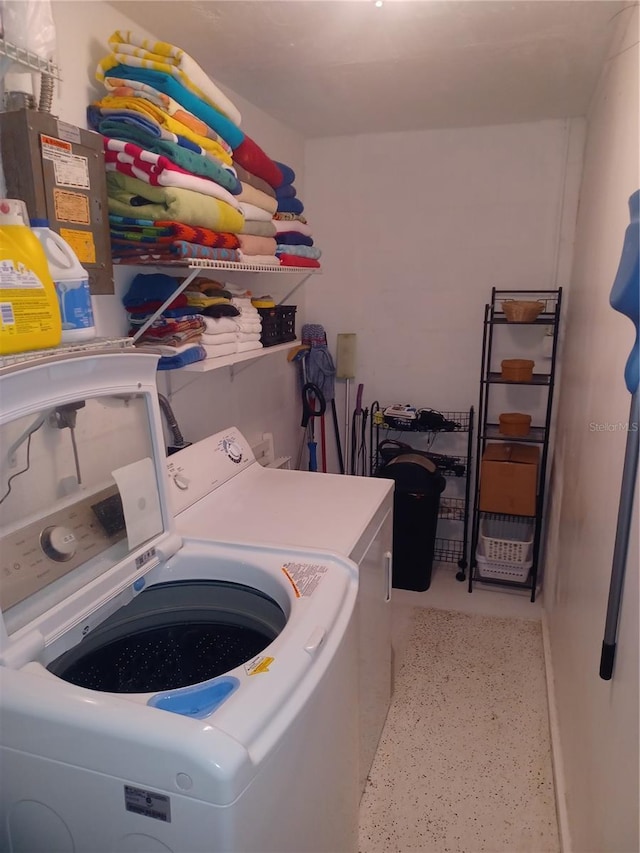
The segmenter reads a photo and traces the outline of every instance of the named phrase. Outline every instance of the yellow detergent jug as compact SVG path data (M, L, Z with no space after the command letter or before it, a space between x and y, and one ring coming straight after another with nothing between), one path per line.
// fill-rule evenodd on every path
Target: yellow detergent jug
M46 255L38 238L27 225L28 215L25 202L15 199L0 199L0 355L54 347L61 342L61 316L55 289L49 270Z

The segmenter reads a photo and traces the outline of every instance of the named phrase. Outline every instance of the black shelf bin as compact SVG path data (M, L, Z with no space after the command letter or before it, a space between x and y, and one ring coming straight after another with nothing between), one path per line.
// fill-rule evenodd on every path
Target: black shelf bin
M425 591L430 587L441 495L446 485L445 479L432 462L420 454L409 453L398 455L378 470L376 476L395 481L394 500L393 547L393 587L417 591Z

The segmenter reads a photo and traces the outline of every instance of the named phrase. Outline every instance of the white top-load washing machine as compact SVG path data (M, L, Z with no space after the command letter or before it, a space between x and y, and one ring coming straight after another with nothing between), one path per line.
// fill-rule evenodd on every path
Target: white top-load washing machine
M0 369L0 605L0 849L21 853L114 853L223 853L356 851L357 843L357 568L352 561L318 549L220 544L179 536L168 505L166 469L155 381L156 356L124 351L74 354Z
M185 535L205 537L227 542L240 541L264 544L285 543L290 546L319 548L347 556L359 566L359 585L357 611L358 622L359 742L359 781L363 791L387 714L392 690L391 623L393 482L389 480L267 468L257 462L248 441L237 428L231 427L180 450L167 459L171 500L176 513L178 530Z

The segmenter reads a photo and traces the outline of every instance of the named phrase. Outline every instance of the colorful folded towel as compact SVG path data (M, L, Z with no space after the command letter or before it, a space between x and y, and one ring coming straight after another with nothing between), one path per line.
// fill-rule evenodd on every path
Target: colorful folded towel
M290 245L277 243L275 254L279 256L285 254L294 256L319 260L322 254L321 250L316 247L301 245Z
M244 134L237 124L231 121L224 115L192 92L171 75L147 68L133 67L123 64L118 64L109 56L100 63L95 76L107 85L106 80L109 76L130 80L136 80L150 85L156 90L167 94L192 114L200 119L226 141L232 149L238 147L244 139ZM103 63L110 68L102 69Z
M282 174L274 161L247 135L239 146L234 146L234 160L236 161L248 171L267 182L271 187L275 188L282 183Z
M179 284L178 279L164 273L152 273L148 274L139 274L135 275L122 299L124 306L129 309L135 306L154 300L158 300L158 306L175 292ZM181 304L186 305L186 298L181 293L175 300L182 300Z
M278 206L277 208L278 212L285 212L301 214L304 210L304 206L301 200L295 197L291 198L278 199Z
M160 244L183 240L187 242L217 248L235 249L239 247L239 240L237 235L230 232L221 232L199 227L190 226L183 223L169 220L156 221L123 217L112 214L109 217L111 235L132 241L147 238Z
M240 251L235 249L231 249L210 247L193 244L183 241L175 241L171 246L172 253L180 258L187 259L200 259L239 262L241 259Z
M238 197L239 201L252 205L267 212L272 216L277 210L277 203L276 199L249 184L241 181L242 190Z
M241 122L241 114L235 105L213 82L197 63L185 51L171 44L144 38L133 32L118 30L113 33L108 41L110 47L116 60L125 64L158 71L172 75L190 90L228 118L238 126ZM101 63L98 70L105 71Z
M208 228L212 230L237 233L241 230L244 220L242 213L224 202L194 191L173 187L155 187L119 172L110 172L106 175L109 212L117 215L134 217L139 216L156 221L160 221L168 219L194 226Z
M239 234L238 237L240 245L240 249L244 255L274 255L276 251L276 240L271 237L263 237L243 234Z
M278 255L280 262L282 266L294 266L301 267L318 268L321 266L318 260L294 255L286 254L282 254Z
M239 233L250 235L268 237L274 237L277 233L273 221L262 221L245 218L244 225Z
M167 113L195 132L205 137L212 139L217 142L230 154L232 153L231 146L218 134L202 120L188 111L180 104L168 95L139 80L130 80L114 77L105 77L104 84L110 94L119 97L143 97L155 104Z
M134 143L103 137L106 170L122 172L152 185L181 187L218 198L236 208L240 205L236 197L219 184L207 178L194 175L173 163L165 156L144 149Z
M276 165L279 169L281 173L283 178L281 183L279 186L283 184L294 184L296 177L294 170L289 166L280 162L276 161Z
M278 231L277 234L277 242L292 245L314 246L313 238L299 232L293 231ZM245 220L245 226L247 224Z
M101 116L106 117L113 113L119 113L126 110L129 114L137 113L156 122L159 126L170 132L181 136L191 141L206 151L212 153L218 160L228 165L232 164L231 157L219 143L195 132L145 98L125 97L118 97L108 94L92 105L100 111Z
M273 198L276 198L276 194L274 188L270 186L267 182L248 171L234 159L232 164L239 180L244 183L248 184L261 191Z
M200 344L195 344L185 351L176 356L164 356L160 358L157 369L160 370L166 370L177 369L186 365L206 359L206 351Z
M296 196L296 188L291 184L284 184L275 190L277 200L289 198L292 198Z

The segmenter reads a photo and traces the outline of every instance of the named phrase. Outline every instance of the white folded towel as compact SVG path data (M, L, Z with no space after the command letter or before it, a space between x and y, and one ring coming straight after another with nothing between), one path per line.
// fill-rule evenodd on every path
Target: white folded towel
M278 267L281 265L279 259L274 255L248 255L239 250L238 253L241 263L257 264Z
M238 342L243 342L256 341L260 340L260 333L251 333L239 332L237 336Z
M238 331L245 333L256 333L260 334L262 330L262 322L244 321L238 324Z
M225 317L215 318L203 315L202 318L205 324L207 333L214 334L225 332L235 333L238 329L238 320L241 318Z
M273 220L277 233L292 231L294 231L306 236L311 237L312 235L312 231L308 225L297 220Z
M259 341L248 341L246 342L239 342L237 345L237 351L240 352L250 351L255 349L259 349L263 347L262 343Z
M233 354L237 351L237 346L236 342L232 343L212 345L208 344L202 344L207 354L207 359L212 358L221 357Z
M201 343L206 344L215 345L232 343L236 342L238 331L232 332L211 333L206 332L201 335Z
M262 221L266 221L268 222L272 220L273 212L261 208L245 201L240 201L238 207L243 214L246 220Z
M256 308L252 304L250 299L233 297L231 301L234 306L240 311L241 315L238 319L241 321L250 317L254 323L260 316Z

